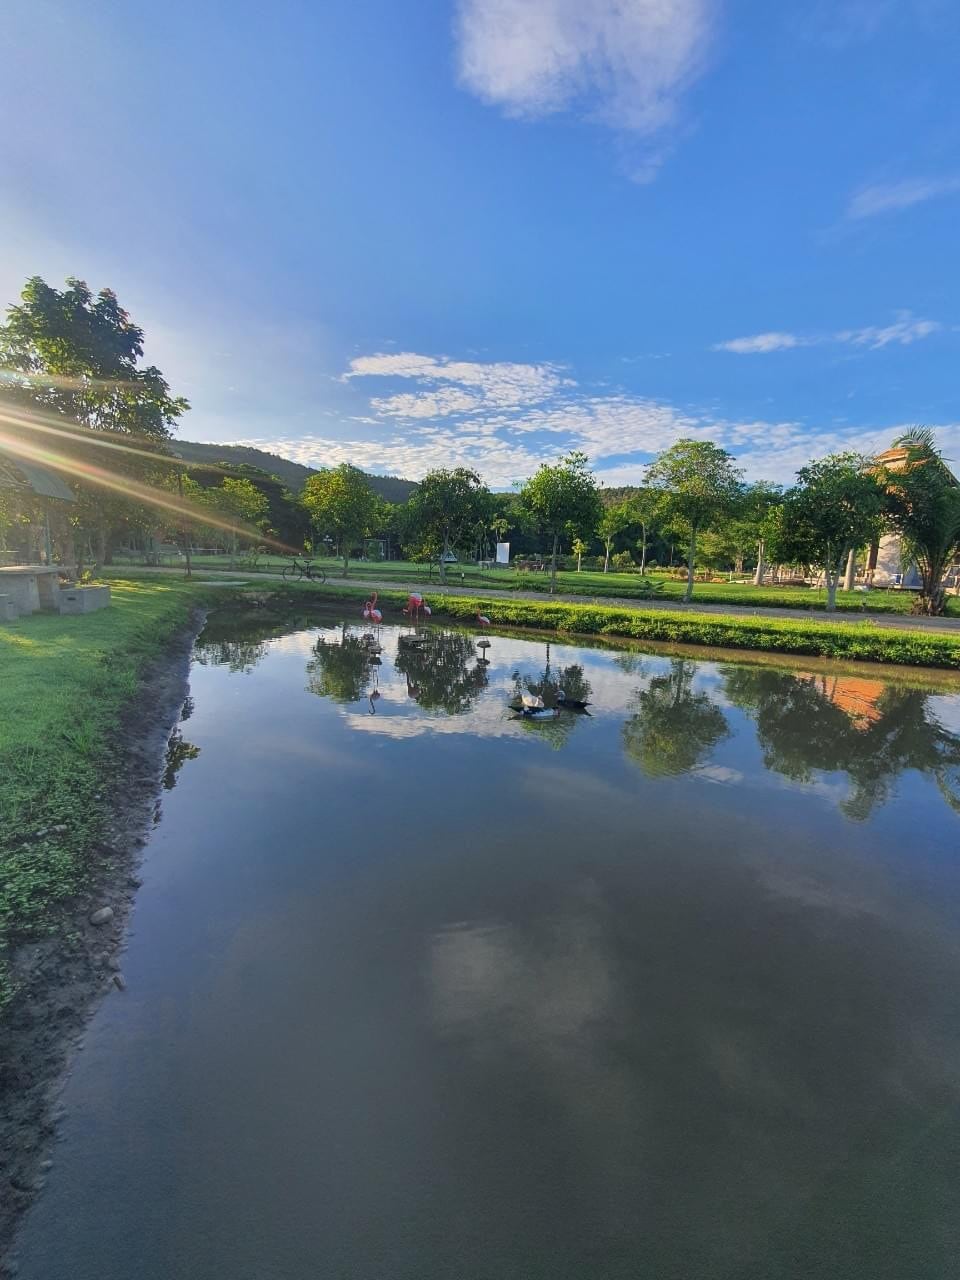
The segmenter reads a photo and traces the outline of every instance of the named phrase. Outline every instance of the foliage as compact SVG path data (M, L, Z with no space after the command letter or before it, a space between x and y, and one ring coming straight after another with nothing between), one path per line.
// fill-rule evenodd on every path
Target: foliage
M14 432L26 448L36 449L42 439L45 455L58 455L79 500L71 515L84 533L97 533L101 561L107 557L109 531L125 523L145 521L147 515L121 493L88 477L107 470L122 483L125 478L147 479L157 470L149 455L162 453L176 421L189 407L185 399L173 396L159 369L142 365L144 336L108 288L94 295L84 282L70 278L61 292L35 276L26 283L19 304L9 307L7 323L0 328L0 366L21 376L5 385L5 399L30 417ZM99 432L122 438L111 443L132 445L138 452L98 447ZM52 440L38 428L53 422L61 433Z
M661 495L660 509L666 519L683 527L688 538L687 585L684 599L689 602L693 593L697 538L701 530L713 527L733 510L741 491L740 480L741 474L730 454L708 441L682 439L661 453L650 467L647 478L650 487Z
M206 464L240 470L256 470L278 478L294 496L299 496L309 478L316 473L316 469L269 452L249 446L177 440L173 450L176 455L191 463ZM403 504L417 487L414 482L397 477L367 474L368 483L381 500L395 504Z
M823 572L827 594L827 610L835 610L837 588L850 552L867 543L879 533L884 497L875 470L862 455L847 452L826 457L799 469L797 486L788 492L767 527L772 552L780 562L812 564Z
M905 449L906 456L902 465L884 467L879 475L885 490L885 513L887 521L901 536L905 551L916 561L923 585L917 606L920 613L938 615L945 611L944 575L949 565L960 553L960 487L944 462L931 431L917 427L897 438L893 447Z
M436 469L425 475L407 505L407 535L419 544L430 558L440 558L441 581L446 581L446 564L445 557L462 548L480 524L492 518L490 493L476 472L464 467L451 469Z
M317 473L309 478L304 488L302 500L316 529L323 536L332 536L338 543L343 560L345 576L349 569L349 559L352 548L372 534L378 507L378 500L363 472L344 462L334 469Z
M601 500L595 479L589 469L586 454L573 452L554 465L543 464L520 490L520 503L532 521L552 539L551 568L551 591L555 591L559 540L564 531L581 536L593 532L602 514Z
M608 573L612 548L615 539L625 531L634 521L635 517L633 509L628 501L604 506L601 516L597 525L597 532L604 545L604 552L603 571Z

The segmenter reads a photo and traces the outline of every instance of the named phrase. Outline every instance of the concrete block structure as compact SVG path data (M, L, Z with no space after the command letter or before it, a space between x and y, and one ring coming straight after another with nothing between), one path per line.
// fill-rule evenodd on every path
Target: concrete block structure
M20 612L15 599L10 594L0 594L0 622L12 622L18 619Z
M59 608L61 614L83 614L90 613L109 606L110 602L110 586L87 586L61 589L59 593Z

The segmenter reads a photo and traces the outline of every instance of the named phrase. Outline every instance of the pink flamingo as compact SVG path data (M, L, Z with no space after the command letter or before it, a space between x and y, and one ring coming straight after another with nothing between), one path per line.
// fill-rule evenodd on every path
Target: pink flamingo
M430 616L431 611L420 593L410 593L407 604L402 610L404 614L416 619L422 611L425 616Z
M382 611L377 607L378 593L375 591L370 599L365 602L362 611L362 615L365 620L371 620L378 624L382 622Z
M491 624L491 620L487 616L477 612L476 617L481 627L489 627Z

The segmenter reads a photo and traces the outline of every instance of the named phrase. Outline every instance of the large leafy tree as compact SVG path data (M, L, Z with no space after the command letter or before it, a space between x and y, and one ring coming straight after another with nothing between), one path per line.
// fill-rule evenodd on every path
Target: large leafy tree
M775 510L776 520L766 526L768 539L779 560L810 564L820 569L826 586L828 611L835 610L838 585L850 552L870 541L879 532L884 501L883 489L872 462L861 455L848 452L828 456L799 469L797 485L786 494L783 504Z
M687 582L684 600L689 602L693 594L697 541L700 531L714 527L734 510L741 491L741 472L728 452L708 441L681 439L660 454L648 470L647 484L661 496L660 509L669 523L682 529L688 538Z
M346 462L337 467L311 475L304 486L302 500L317 531L323 536L332 536L338 543L343 560L344 576L348 574L351 548L371 534L378 512L378 499L363 472Z
M894 440L894 449L903 451L898 461L890 460L881 468L880 477L886 491L885 510L887 521L900 535L905 551L916 560L922 586L915 608L923 614L943 614L945 607L944 577L947 569L960 552L960 485L947 467L930 429L915 428Z
M29 459L41 450L65 472L78 497L76 517L83 531L96 533L99 560L108 559L110 531L130 519L132 503L122 494L126 482L151 478L156 472L149 455L161 453L179 418L189 407L185 398L173 396L158 367L143 364L144 335L108 288L94 295L85 282L71 277L61 291L35 276L26 282L20 302L8 308L6 323L0 327L0 365L8 374L3 393L9 409L0 428L0 440ZM109 433L108 444L126 447L103 449L103 433Z
M544 464L523 486L520 492L521 506L540 530L551 538L551 591L555 591L558 549L561 536L565 533L575 536L593 535L602 514L602 504L595 478L590 471L586 454L573 452L554 465Z
M431 556L439 555L441 582L445 582L447 557L457 548L462 548L475 534L478 527L491 518L489 491L475 471L462 467L451 469L436 469L425 475L407 504L407 523L408 537L428 550Z

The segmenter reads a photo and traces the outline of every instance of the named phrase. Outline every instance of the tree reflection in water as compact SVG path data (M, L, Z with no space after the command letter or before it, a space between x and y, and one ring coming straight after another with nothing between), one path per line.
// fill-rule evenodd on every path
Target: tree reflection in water
M233 608L224 606L211 613L196 644L195 658L202 665L223 665L233 672L249 673L267 654L267 641L286 635L296 630L299 623L307 623L300 616L288 613L278 614L264 608Z
M638 691L632 703L632 714L623 727L623 743L627 754L652 778L686 773L700 765L712 748L729 735L726 717L705 692L694 691L692 684L697 667L694 662L684 659L671 659L670 672L652 677L647 687Z
M406 679L408 695L426 710L442 710L449 714L460 714L470 709L488 682L487 667L478 663L475 641L465 633L430 630L421 634L425 637L422 643L399 646L394 665Z
M960 811L960 738L943 727L929 711L926 692L863 677L838 674L794 674L773 669L732 666L724 669L726 697L753 717L766 767L796 781L807 782L823 771L846 773L852 788L840 807L849 818L864 821L888 796L897 777L910 768L933 776L947 803Z
M197 758L200 753L200 748L184 739L179 729L175 729L169 740L166 752L162 782L163 788L167 790L172 790L176 783L178 773L186 761Z
M321 635L314 648L314 655L307 663L308 690L320 696L347 703L359 701L366 695L375 668L380 660L360 635L349 632L344 623L339 642L334 643Z

